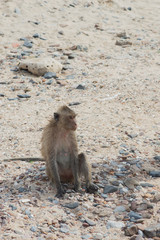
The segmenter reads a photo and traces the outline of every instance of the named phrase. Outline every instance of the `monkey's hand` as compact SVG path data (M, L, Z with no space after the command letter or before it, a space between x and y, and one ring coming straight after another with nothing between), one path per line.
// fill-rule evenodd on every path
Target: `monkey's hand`
M78 182L74 184L74 189L77 193L80 189L80 183Z
M86 191L89 193L94 193L98 191L98 186L96 184L92 183L87 187Z
M56 193L55 197L60 198L62 198L64 195L66 191L62 188L64 187L59 188L57 191L57 195Z

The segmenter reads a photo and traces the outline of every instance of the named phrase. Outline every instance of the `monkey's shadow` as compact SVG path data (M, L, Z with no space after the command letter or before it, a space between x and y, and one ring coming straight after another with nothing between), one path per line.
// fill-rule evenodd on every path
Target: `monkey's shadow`
M8 180L4 180L0 186L3 188L3 193L9 198L16 197L16 196L21 198L32 197L44 198L44 196L53 197L56 195L56 189L55 184L51 183L48 178L45 172L45 166L40 166L36 164L32 164L30 169L26 167L25 171L19 174L18 175L18 171L15 170L17 169L11 169L13 170L15 174L13 175L10 174L7 179ZM62 183L63 186L66 192L66 193L70 193L74 192L74 185L71 181L71 183ZM82 189L79 193L85 193L85 185L82 181L81 185Z

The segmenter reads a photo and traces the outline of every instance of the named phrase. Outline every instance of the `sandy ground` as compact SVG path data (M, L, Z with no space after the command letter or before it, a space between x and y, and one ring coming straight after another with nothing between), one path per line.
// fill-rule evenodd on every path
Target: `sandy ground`
M45 163L5 162L3 159L21 157L40 157L40 142L42 130L55 110L63 104L80 103L71 107L78 113L78 125L77 136L80 150L85 152L90 162L100 164L104 161L108 164L112 161L119 162L122 148L127 151L129 157L142 160L155 170L159 170L159 165L155 164L153 160L154 156L160 155L160 80L159 76L160 62L160 45L159 19L160 5L158 0L125 1L93 1L81 1L5 0L1 0L0 7L0 133L0 166L1 170L0 183L0 196L1 206L5 221L0 230L1 239L22 239L22 235L27 239L128 239L120 229L107 229L106 225L108 220L116 220L113 211L114 207L121 204L112 202L120 200L114 192L111 196L113 201L107 201L108 207L108 213L102 220L94 214L93 208L94 196L86 194L82 199L86 202L79 212L68 213L62 208L63 203L67 198L56 203L49 204L48 197L54 198L55 191L43 178L39 186L45 191L36 193L34 175L40 172L39 168L43 167ZM50 85L46 85L46 80L42 77L37 77L24 71L16 71L17 66L23 55L24 58L35 56L52 56L64 65L66 70L59 74L59 78ZM24 183L33 185L31 192L23 193L20 197L15 190L20 174L25 177L29 168L32 176ZM79 215L86 215L96 222L96 226L83 226L82 221L77 220ZM154 209L153 219L145 220L144 226L158 221L157 212L160 207L157 203ZM154 190L158 192L160 188L159 179L148 177L147 181L154 184ZM63 222L72 229L66 233L57 230ZM33 44L32 48L23 47L24 41L19 38L28 38ZM149 194L147 189L135 193L138 199L143 199L143 194ZM80 201L80 195L72 193L69 197L72 201ZM16 95L26 93L30 95L30 99L19 99ZM30 209L32 217L23 214L24 208ZM17 209L12 212L10 204L16 205ZM104 201L100 196L98 201L104 206ZM30 231L31 226L36 226L37 231ZM118 46L120 41L126 41L125 45ZM85 89L76 89L81 84ZM37 32L41 38L33 37ZM44 179L46 174L42 170ZM94 171L99 172L98 167ZM53 229L48 228L52 225ZM145 181L142 176L141 180Z

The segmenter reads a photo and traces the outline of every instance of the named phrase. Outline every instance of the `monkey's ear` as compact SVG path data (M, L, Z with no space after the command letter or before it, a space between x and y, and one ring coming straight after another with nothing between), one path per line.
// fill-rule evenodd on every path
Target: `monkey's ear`
M55 112L54 114L54 118L57 122L59 119L59 114Z

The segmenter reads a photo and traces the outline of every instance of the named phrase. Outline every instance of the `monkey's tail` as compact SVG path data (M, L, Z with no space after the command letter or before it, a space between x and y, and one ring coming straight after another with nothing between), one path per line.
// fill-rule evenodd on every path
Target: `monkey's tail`
M35 158L29 157L27 158L14 158L4 159L4 161L23 161L30 162L43 161L41 162L46 161L42 158Z

